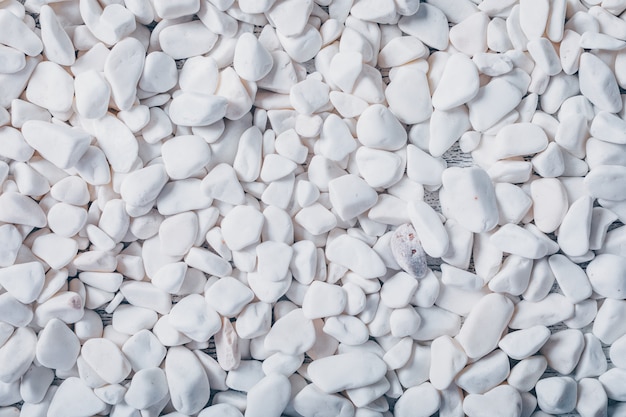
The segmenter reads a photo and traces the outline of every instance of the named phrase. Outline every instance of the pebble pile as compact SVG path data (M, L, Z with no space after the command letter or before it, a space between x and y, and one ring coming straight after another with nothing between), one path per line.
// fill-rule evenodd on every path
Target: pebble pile
M0 417L184 417L451 417L542 417L572 412L584 417L626 416L626 225L626 83L626 0L127 0L0 0ZM450 149L467 153L472 166L448 166ZM436 209L424 201L425 192L441 201ZM105 326L101 311L113 315Z

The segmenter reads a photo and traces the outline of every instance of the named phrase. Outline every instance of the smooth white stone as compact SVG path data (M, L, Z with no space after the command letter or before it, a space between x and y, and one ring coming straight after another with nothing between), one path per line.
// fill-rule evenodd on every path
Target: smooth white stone
M557 242L564 253L569 256L580 256L586 253L589 248L589 238L590 234L593 200L590 196L582 196L572 203L558 230Z
M549 366L561 374L566 375L573 371L579 360L584 347L584 340L582 332L576 329L566 329L552 334L540 351L547 360Z
M40 403L44 398L54 378L54 371L45 367L32 365L22 378L20 385L20 394L26 403Z
M572 317L574 313L574 306L565 296L554 293L548 295L541 300L535 302L524 300L515 305L515 311L508 326L513 329L525 329L537 325L549 326Z
M381 300L388 308L402 308L408 305L418 287L418 281L412 276L405 272L399 272L386 280L383 285L380 292Z
M626 393L624 392L624 388L621 382L624 377L626 373L623 369L613 368L605 373L598 378L603 387L609 399L620 401L624 401L624 398L626 398Z
M200 342L208 341L209 338L219 331L221 325L221 321L219 316L213 308L206 303L205 298L198 294L190 294L182 299L176 304L172 308L168 317L168 321L171 326L191 339Z
M348 389L360 388L374 383L380 380L386 372L386 365L382 359L376 354L369 352L361 352L356 351L327 357L315 360L309 365L308 370L309 375L314 384L326 393L334 393Z
M355 410L354 406L351 401L344 397L339 395L334 395L325 393L314 384L308 384L296 394L293 400L293 406L296 411L303 415L315 415L317 414L342 417L347 417L354 416Z
M132 407L139 409L146 409L160 401L167 395L168 391L166 376L162 369L158 368L149 368L138 371L133 377L127 391L124 396L124 401Z
M430 383L426 382L416 386L409 387L398 400L394 409L394 415L401 417L415 416L426 417L434 414L439 409L441 401L439 392Z
M316 267L317 266L316 251L315 245L311 241L305 240L296 242L292 245L293 253L290 268L294 278L299 282L306 285L311 283L315 277Z
M383 68L389 68L399 66L423 57L428 53L428 50L424 44L418 39L412 36L400 36L390 40L384 47L382 47L378 55L378 65Z
M310 115L317 112L327 104L329 100L329 87L324 83L315 79L309 78L292 86L290 90L290 101L293 107L299 114Z
M460 345L453 339L448 336L441 336L433 341L431 348L431 364L429 378L434 387L439 390L444 390L450 385L458 373L465 367L468 358Z
M326 247L326 256L329 261L336 263L349 269L365 278L374 278L379 277L385 274L386 268L383 262L375 251L364 242L348 235L342 235L333 239Z
M592 287L586 274L580 267L563 255L556 254L549 257L549 264L563 294L573 303L578 303L588 298L592 293Z
M105 115L107 111L111 93L110 86L101 73L91 70L79 73L74 80L74 85L76 100L76 108L78 113L82 116L89 119L97 119Z
M604 344L611 344L621 336L626 333L626 327L618 318L626 309L626 301L607 298L599 309L593 324L592 333L601 340Z
M208 378L197 357L189 350L180 346L176 346L170 348L165 359L165 371L167 378L167 382L173 406L177 411L183 414L194 414L200 411L208 402L210 395L210 388Z
M33 330L27 327L20 327L15 330L11 336L0 348L0 362L4 364L0 372L0 382L7 383L12 383L18 381L27 371L36 355L36 346L37 340L36 335Z
M192 247L187 254L184 259L188 266L198 269L206 273L222 277L230 275L232 272L232 267L228 261L212 252L202 248Z
M499 159L511 158L517 156L530 155L544 150L548 145L548 139L546 134L540 126L529 123L515 123L504 127L497 133L496 140L497 147L496 156Z
M127 339L122 346L122 351L131 364L134 371L136 372L142 369L146 369L156 367L160 365L166 354L166 349L152 332L144 329L138 332Z
M522 220L532 205L532 199L521 188L509 183L496 183L494 187L499 211L499 224L511 223L516 224Z
M225 317L233 317L239 314L246 305L253 300L254 296L253 292L246 286L235 278L229 277L222 277L205 292L205 297L207 304L217 311L221 315Z
M306 291L302 305L302 311L304 316L309 319L314 319L339 315L345 309L347 301L347 296L345 292L341 287L319 281L313 281Z
M537 355L523 360L513 367L507 381L509 384L522 392L527 392L534 388L537 382L547 368L547 361L543 356Z
M538 404L539 408L546 413L555 414L567 413L573 411L576 405L577 395L577 384L572 378L566 377L551 377L540 380L537 384L536 389Z
M433 257L441 257L447 252L449 245L449 238L438 214L427 203L420 201L409 202L407 209L409 217L416 231L418 237L426 253Z
M59 65L50 61L45 61L38 64L33 73L28 83L26 90L26 98L32 103L45 108L52 112L65 112L69 110L72 104L74 89L73 80L69 74Z
M447 167L446 161L442 158L436 158L427 152L410 143L407 147L407 176L412 180L424 185L435 186L441 185L441 177L443 172Z
M603 386L597 379L589 378L584 378L578 382L577 397L576 410L582 417L603 415L607 412L608 398Z
M337 219L334 214L319 203L315 203L300 210L294 217L295 222L302 226L305 230L313 235L320 235L333 229L337 224Z
M593 119L589 128L589 132L593 137L609 143L622 144L626 144L626 122L616 115L607 111L599 111Z
M471 394L466 397L463 402L463 411L470 417L478 417L486 415L494 415L512 417L520 417L522 410L522 400L519 392L514 388L506 385L502 385L491 390L484 394Z
M43 266L38 262L28 262L21 264L17 264L0 269L0 285L10 294L22 303L27 304L32 302L38 298L43 288L45 276Z
M316 56L320 50L322 45L322 39L320 34L317 29L309 24L306 24L303 30L299 35L293 36L285 36L280 30L276 32L278 38L286 53L290 56L292 60L298 63L306 62ZM284 1L280 3L286 3Z
M323 332L337 339L341 344L356 346L363 344L368 340L370 334L366 325L361 320L356 317L345 315L340 315L338 316L328 317L325 321Z
M222 220L221 224L222 234L226 244L232 250L240 250L250 245L255 242L260 238L262 229L264 222L264 218L261 212L254 208L249 206L236 206L227 213Z
M509 359L503 351L496 349L496 350L477 361L467 366L459 373L455 379L457 386L471 394L482 394L494 388L506 379L509 374L510 367L509 364Z
M193 135L181 135L163 142L161 150L165 168L170 178L175 180L188 178L198 172L210 162L211 158L211 151L207 143L200 137Z
M160 31L158 36L160 45L164 52L175 59L183 59L203 55L211 50L216 43L218 36L207 28L201 21L193 21L189 22L176 24L169 26Z
M577 365L575 373L575 379L580 380L587 377L595 377L603 374L607 370L608 366L606 356L603 351L602 345L599 339L590 333L584 333L584 347Z
M378 194L362 179L355 175L344 175L328 182L328 189L331 203L339 215L344 220L349 220L370 209L376 202L378 198Z
M144 281L126 281L121 284L120 289L121 292L129 303L136 306L151 309L161 314L167 314L171 308L171 295L153 285L152 283Z
M435 49L444 50L448 45L448 36L449 32L448 25L448 21L444 13L436 7L429 4L422 4L414 14L403 16L398 22L398 27L404 32L419 39L425 44Z
M247 395L247 406L245 414L246 417L261 417L280 417L288 403L291 395L291 384L285 375L273 374L265 377L251 388Z
M471 15L455 25L450 29L450 43L460 52L468 56L472 56L477 53L485 52L487 49L487 30L490 20L488 15L482 12L478 12Z
M161 245L161 251L165 254L171 256L184 256L195 242L199 222L196 214L192 212L187 212L174 215L165 219L161 224L159 228L159 238Z
M43 46L41 41L25 23L9 10L2 10L0 13L0 26L5 28L0 38L0 42L5 45L15 48L30 56L35 56L41 53Z
M521 295L527 288L532 270L533 260L515 254L511 254L504 261L500 270L490 279L488 286L491 291L502 293L507 293L513 295Z
M622 102L620 98L618 86L613 73L607 65L597 57L589 53L583 53L580 58L579 79L581 93L592 103L601 110L607 111L611 113L619 112L622 108Z
M224 97L217 95L210 95L200 94L193 92L185 92L176 96L171 102L168 110L168 114L172 122L179 125L195 127L202 126L208 126L220 120L226 115L228 104L228 100Z
M320 154L329 159L335 161L340 161L353 152L356 148L357 143L353 137L347 125L341 118L331 113L324 121L320 137L318 141Z
M314 344L316 339L315 329L312 321L304 316L302 309L295 309L279 319L274 323L267 335L264 342L265 348L271 351L278 351L292 355L298 355L303 353L310 349Z
M568 203L566 191L561 182L555 178L538 179L532 182L530 188L531 197L533 202L533 212L535 224L542 232L551 233L559 227L568 210Z
M626 299L626 290L622 278L626 265L626 261L623 257L612 254L599 254L587 265L586 272L594 292L604 297L611 298L622 299Z
M176 64L173 58L166 54L160 51L149 52L145 59L143 70L138 86L145 91L159 93L166 92L176 85L178 78L178 73L176 68Z
M508 324L514 311L514 306L512 302L504 296L499 294L489 294L481 299L470 312L459 332L456 338L467 354L471 358L480 358L494 349L497 345L501 334ZM493 324L487 328L484 325L484 320L488 320Z
M125 124L111 114L108 114L94 122L94 127L95 135L98 141L98 146L105 156L114 171L128 173L132 168L138 155L138 144L136 138ZM89 178L95 180L99 183L101 178L104 179L105 174L96 169L86 166L82 172L93 172ZM92 163L101 158L91 155L84 163ZM81 161L78 162L77 169L80 169ZM88 169L91 171L83 171ZM86 181L88 180L83 176Z
M391 111L385 106L378 104L374 104L365 110L361 115L356 127L357 133L357 137L361 143L367 147L384 150L396 150L401 148L406 142L407 135L405 130Z
M81 350L81 355L84 360L103 380L111 384L122 382L127 377L131 370L131 366L120 350L119 347L109 340L101 338L94 338L86 341Z
M432 108L430 96L430 91L426 75L421 71L408 68L399 67L392 80L388 85L385 91L385 96L390 110L398 119L401 123L411 124L420 123L428 119L432 113ZM361 115L368 114L366 109Z
M455 267L462 269L467 269L469 265L473 244L473 233L466 229L455 220L449 218L444 225L446 229L449 239L449 247L447 252L442 257L443 261Z
M625 368L626 362L626 336L622 336L615 340L611 346L609 351L609 355L612 363L616 366L620 368Z
M493 126L517 106L521 100L521 93L516 87L507 81L495 78L486 85L480 88L476 96L467 103L469 110L469 118L472 125L477 131L484 131Z
M261 361L255 360L244 360L237 368L230 371L226 378L226 385L230 388L246 392L250 390L253 386L264 378L264 374Z
M91 141L91 136L79 128L72 128L65 125L48 123L43 121L31 120L23 124L22 132L27 143L41 154L45 158L60 168L69 168L74 166L85 153Z
M626 179L626 167L614 165L599 165L590 170L585 178L584 183L586 191L591 197L604 199L614 201L623 201L626 190L624 186Z
M293 253L293 249L285 243L272 241L266 241L256 246L257 262L257 271L260 278L267 281L276 282L284 280L286 274L287 274Z
M182 91L189 93L197 93L209 96L215 93L218 81L218 69L216 61L212 57L196 56L186 60L179 74L179 85Z
M490 240L493 245L504 252L506 252L530 259L538 259L547 255L548 249L544 241L535 235L523 228L514 224L509 223L501 227L491 236Z
M498 344L499 347L510 357L517 360L522 360L534 354L546 343L550 336L551 332L546 326L538 325L522 330L516 331L509 333L502 338Z
M372 188L388 188L398 182L402 176L405 165L405 161L401 154L362 146L357 150L355 158L356 163L359 173Z
M48 233L50 234L40 235L33 241L31 249L33 253L44 261L54 269L61 269L71 262L78 252L78 244L74 239L63 237L54 233Z
M449 110L471 100L478 94L479 86L478 72L473 62L468 58L460 54L454 54L447 60L440 80L432 96L432 103L435 108L441 110Z
M445 217L455 219L461 226L475 233L480 233L491 230L497 225L499 216L493 185L489 176L485 171L477 167L471 167L465 168L454 167L446 169L443 173L442 178L443 187L440 192L442 211Z
M456 314L435 306L429 307L417 307L415 308L418 314L421 318L421 322L417 331L411 335L414 339L419 341L432 340L440 336L445 335L454 336L458 334L460 327L460 317Z
M85 417L101 413L106 409L106 404L95 395L92 389L88 387L84 381L79 378L73 377L69 377L62 382L56 391L47 411L47 415L51 417Z

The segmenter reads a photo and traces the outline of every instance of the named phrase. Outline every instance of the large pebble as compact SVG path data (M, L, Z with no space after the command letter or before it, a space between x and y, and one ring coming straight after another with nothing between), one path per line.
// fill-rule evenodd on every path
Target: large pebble
M86 132L79 128L73 128L69 126L61 124L55 124L34 120L29 120L22 126L22 132L28 144L36 150L45 158L60 168L64 169L73 167L86 152L91 142L91 136Z
M149 368L138 371L133 377L124 397L124 401L129 405L138 409L146 409L161 400L167 395L168 391L166 376L163 370L159 368Z
M601 60L596 56L590 53L583 53L580 58L579 78L580 90L583 95L592 103L601 110L604 110L613 113L619 112L622 108L622 102L620 98L619 89L614 75L610 68Z
M600 165L593 168L586 176L584 181L585 187L590 196L613 201L622 201L625 199L626 191L624 184L626 184L626 167L615 165Z
M577 384L571 377L551 377L540 380L537 384L536 389L538 405L541 410L550 414L558 414L569 413L575 409L577 397Z
M88 417L103 412L106 408L106 404L94 394L93 390L88 387L84 381L79 378L73 377L69 377L62 382L54 395L47 411L47 416L52 417Z
M470 312L456 338L467 354L471 358L478 358L483 356L493 350L497 345L501 334L508 324L513 314L514 306L510 300L504 296L499 294L489 294L481 299ZM489 320L491 325L487 327L484 324L485 320Z
M475 97L479 90L479 80L478 71L475 65L469 58L462 54L455 54L450 56L446 62L444 69L438 84L432 95L432 103L435 108L439 110L449 110L453 108L466 103Z
M170 348L165 359L165 371L167 378L167 382L173 406L177 411L183 414L194 414L200 411L208 402L210 395L210 390L209 381L204 370L196 356L187 348L180 346L176 346Z
M316 339L316 335L312 320L305 317L302 309L295 309L277 320L272 326L265 339L264 345L267 350L274 351L279 351L291 355L296 355L301 354L313 347Z
M425 383L415 386L409 388L401 395L396 404L394 410L394 415L400 417L407 417L411 416L418 417L427 417L432 415L439 409L441 400L439 392L429 383Z
M383 360L376 354L368 352L360 352L359 351L335 355L313 361L308 368L309 375L314 384L326 393L335 393L343 390L363 387L374 383L380 380L386 372L387 367Z
M29 263L18 264L8 267L0 269L0 284L5 290L19 301L25 304L31 303L39 296L43 288L45 279L43 266L38 262L27 262Z
M246 417L280 417L282 414L290 399L291 391L291 386L289 380L285 376L278 374L270 374L254 385L247 395L247 406L245 414Z
M522 410L522 399L519 392L513 387L506 385L502 385L491 390L483 395L477 394L471 394L466 397L463 402L463 411L470 417L479 417L489 415L494 415L510 417L520 417Z
M44 366L53 369L58 369L63 371L71 368L75 363L80 351L80 343L74 332L64 323L58 319L53 319L48 322L40 333L37 343L36 352L37 361Z
M400 68L387 87L385 91L385 95L390 110L402 123L411 124L420 123L428 119L432 113L432 108L430 94L427 77L422 71L406 68Z
M27 327L16 328L11 337L0 347L0 363L4 364L0 371L0 381L4 383L12 383L20 379L28 369L35 358L36 344L36 336L33 330Z
M334 262L349 269L365 278L374 278L379 277L385 274L386 268L383 262L376 252L364 242L358 239L348 235L341 235L332 240L326 247L326 255L329 261Z
M448 218L453 218L463 227L475 233L481 233L491 230L497 225L499 217L493 184L488 174L482 169L478 167L471 167L465 168L453 167L445 170L442 176L443 187L440 191L442 213Z
M83 345L81 350L81 354L86 363L105 381L111 384L118 383L124 380L131 370L130 364L124 356L118 346L109 340L102 338L94 338L86 341Z
M379 104L375 104L364 110L356 125L357 137L362 144L368 147L384 150L397 150L406 144L407 133L394 114L385 106Z
M329 181L328 185L330 201L341 218L346 221L356 217L371 208L378 201L378 196L374 189L369 186L363 179L355 175L345 175Z

